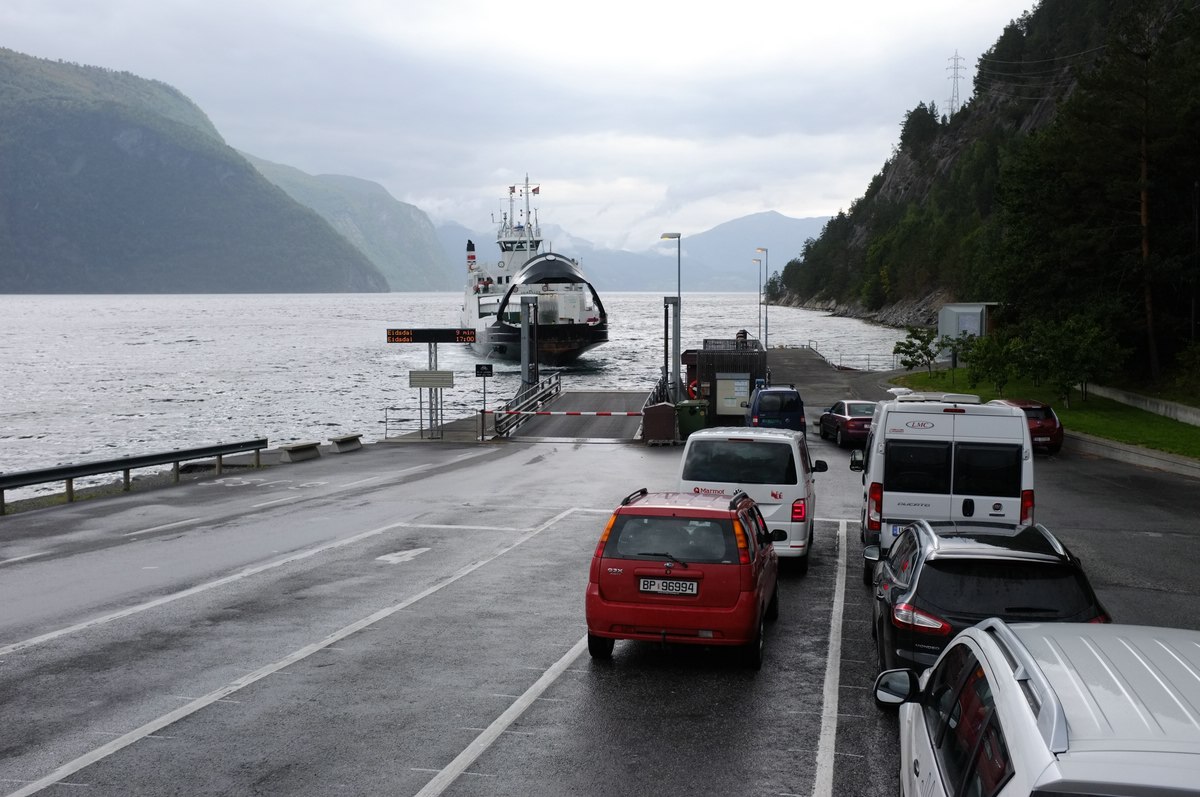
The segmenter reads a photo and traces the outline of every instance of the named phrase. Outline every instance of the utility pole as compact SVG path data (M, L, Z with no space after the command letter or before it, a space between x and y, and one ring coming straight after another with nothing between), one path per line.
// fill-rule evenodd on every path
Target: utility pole
M953 117L959 106L959 89L958 85L962 68L959 64L966 59L959 55L956 49L953 56L948 59L952 65L946 69L951 72L952 92L949 104L949 117Z

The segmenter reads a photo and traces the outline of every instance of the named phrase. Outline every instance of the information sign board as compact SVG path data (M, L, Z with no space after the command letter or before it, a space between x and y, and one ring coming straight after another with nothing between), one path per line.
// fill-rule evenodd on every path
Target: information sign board
M425 371L409 371L409 388L454 388L454 371L427 370Z
M478 377L493 377L493 365L490 363L477 363L475 367L475 375Z
M476 343L476 330L472 328L388 328L387 333L387 343Z

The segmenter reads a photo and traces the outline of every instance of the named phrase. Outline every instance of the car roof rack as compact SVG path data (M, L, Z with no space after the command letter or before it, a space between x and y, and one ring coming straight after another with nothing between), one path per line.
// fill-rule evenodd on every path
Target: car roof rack
M1032 694L1038 702L1037 713L1037 726L1041 736L1051 752L1055 754L1066 752L1069 747L1067 723L1063 707L1055 691L1030 652L1012 630L1000 618L991 617L979 623L978 628L983 632L992 636L1003 649L1010 662L1014 664L1014 680L1024 682L1026 694Z
M897 396L895 400L899 402L939 402L959 404L981 404L981 398L975 394L914 392Z
M736 508L738 504L749 497L745 491L738 489L740 490L735 491L731 497L729 504L729 509L732 510Z
M621 505L625 506L642 497L648 496L648 489L643 487L627 496L621 501Z

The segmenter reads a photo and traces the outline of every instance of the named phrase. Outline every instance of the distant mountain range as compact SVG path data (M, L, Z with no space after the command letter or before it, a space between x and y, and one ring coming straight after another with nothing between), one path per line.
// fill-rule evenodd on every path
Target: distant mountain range
M394 199L380 184L344 175L315 175L231 149L201 109L173 87L124 72L37 58L0 48L0 293L148 293L458 291L465 282L465 241L474 240L482 259L494 258L495 230L471 231L456 223L435 226L421 209ZM683 291L754 291L758 282L754 247L767 247L770 272L780 271L824 225L825 218L796 219L769 212L748 216L682 239ZM602 249L555 226L543 225L546 244L579 262L598 291L674 291L676 283L675 243L666 240L655 251L640 253Z
M678 265L675 241L667 240L654 252L635 252L597 248L591 242L573 237L555 225L542 224L543 237L552 250L579 260L585 274L598 291L650 291L675 292L678 274L684 292L755 292L758 285L759 267L753 263L754 258L764 259L762 278L765 282L770 272L781 272L788 261L799 256L807 239L819 236L828 217L793 218L770 210L729 221L707 231L683 236ZM460 273L465 280L465 246L468 239L474 241L480 260L495 260L495 231L472 231L459 224L450 223L437 226L437 233L448 256L459 264ZM766 256L755 251L758 246L767 249Z

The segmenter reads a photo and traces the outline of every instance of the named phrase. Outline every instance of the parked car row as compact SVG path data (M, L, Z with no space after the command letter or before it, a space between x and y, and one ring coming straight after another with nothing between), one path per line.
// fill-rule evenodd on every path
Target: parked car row
M803 433L782 428L709 428L691 433L684 450L677 483L671 491L651 492L644 488L628 495L611 515L593 554L585 600L588 647L592 658L608 659L617 640L741 647L746 664L755 669L761 668L766 622L778 616L778 573L782 556L801 574L807 571L812 548L815 507L814 473L828 470L825 461L811 459Z
M876 405L862 455L852 451L850 468L863 473L864 578L872 587L872 628L879 668L874 695L879 706L899 707L900 748L899 791L902 796L1018 797L1200 795L1200 632L1112 624L1076 556L1045 527L1034 522L1033 450L1059 451L1063 431L1051 408L1036 402L1000 400L982 404L976 396L911 394Z

